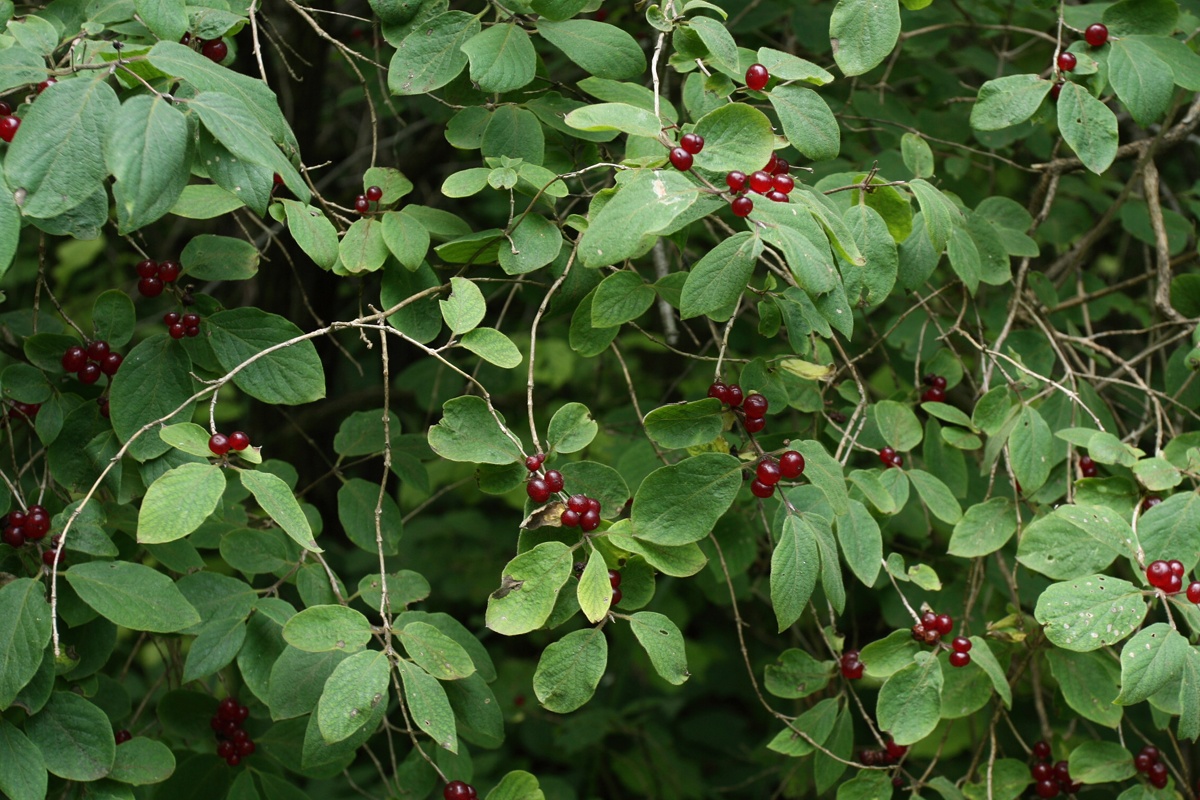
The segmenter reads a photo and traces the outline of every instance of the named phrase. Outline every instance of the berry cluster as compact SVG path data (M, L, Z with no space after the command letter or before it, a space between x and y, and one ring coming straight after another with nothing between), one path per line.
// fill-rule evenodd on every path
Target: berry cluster
M771 497L774 493L776 484L783 478L791 480L802 476L805 466L805 460L799 452L792 450L788 450L780 455L778 461L768 456L763 458L758 464L756 470L756 476L751 485L751 491L755 496L763 499ZM761 395L752 395L746 399L746 404L753 398Z
M1178 594L1183 588L1183 580L1186 570L1182 562L1173 559L1169 561L1157 560L1152 562L1146 567L1145 572L1148 582L1154 587L1161 590L1164 594L1171 595ZM1193 581L1187 587L1187 599L1195 604L1200 604L1200 581Z
M217 63L224 61L228 54L228 46L223 39L206 40L198 37L194 37L186 31L181 38L179 43L194 48L198 48L202 55Z
M219 742L215 753L231 767L238 765L242 759L254 753L256 748L254 743L242 727L249 714L249 708L240 704L232 697L228 697L220 702L217 713L210 719L210 727L215 733Z
M923 381L928 388L924 392L921 397L923 402L944 402L945 398L945 392L947 385L947 381L945 377L931 373L925 376Z
M601 504L597 499L588 497L583 494L577 494L569 497L566 509L561 513L560 520L561 524L566 527L580 527L585 533L596 529L599 525ZM561 474L551 469L541 481L547 482L552 474L557 477L554 482L560 489L554 491L561 491ZM537 478L533 478L527 486L527 490L533 498L532 489L529 488Z
M1072 795L1083 789L1083 783L1071 781L1068 762L1064 760L1049 764L1050 748L1046 742L1038 741L1033 748L1033 754L1035 761L1030 767L1030 773L1035 783L1034 788L1035 794L1041 798L1056 798L1060 793Z
M357 213L364 215L370 212L373 203L378 203L381 199L383 195L382 187L377 186L371 186L366 189L365 194L359 195L355 198L354 206ZM283 178L276 182L281 183Z
M161 295L166 283L172 283L177 280L183 268L179 262L170 260L159 263L149 259L145 259L136 264L136 271L139 277L137 289L142 296L152 298Z
M748 176L744 173L736 170L727 173L726 184L735 197L731 204L731 209L736 216L745 217L753 210L753 201L743 193L747 190L762 195L775 202L788 202L790 193L795 188L795 181L790 175L790 164L772 153L770 160L764 167Z
M227 435L218 432L211 435L208 444L210 451L218 456L225 456L231 449L239 452L244 450L251 444L248 435L241 431L236 431Z
M864 671L864 666L859 657L860 654L858 650L845 650L840 658L840 670L843 677L848 680L857 680L862 678Z
M1098 472L1098 468L1094 461L1088 456L1084 455L1079 458L1079 469L1083 478L1092 478L1097 476Z
M109 344L103 340L92 340L86 347L76 346L69 347L62 356L61 363L65 371L75 373L79 382L90 385L97 382L101 374L114 376L123 362L123 356L119 353L112 351Z
M938 645L942 637L952 633L954 625L953 618L946 614L937 614L932 611L926 611L922 616L921 621L912 627L912 635L915 640L930 645ZM950 665L954 667L964 667L971 663L969 652L972 647L971 641L965 637L959 636L953 639L950 646L951 651L949 659Z
M741 387L735 383L727 385L719 380L710 385L707 396L717 399L734 410L741 409L744 429L749 433L758 433L765 427L765 415L768 409L768 400L763 396L754 392L744 397Z
M689 133L681 137L679 145L669 151L669 159L672 165L680 171L689 171L693 164L693 156L700 153L704 146L704 138L694 133Z
M6 102L0 101L0 139L7 143L11 143L15 135L21 124L21 119L13 114L11 106Z
M40 404L31 404L14 401L11 405L10 409L7 415L9 419L25 419L31 422L36 418L40 408Z
M45 537L50 528L50 517L47 511L42 505L30 505L26 511L14 511L9 513L6 518L3 533L0 537L5 543L14 548L22 547L27 541L38 541Z
M168 327L168 332L172 339L180 339L185 336L194 337L199 335L200 315L194 313L180 314L176 312L169 312L163 316L163 321Z
M114 732L115 743L118 745L131 740L133 737L130 731L125 729L121 729Z
M620 572L615 570L610 569L608 573L612 590L612 596L611 605L616 605L620 603L622 598L622 593L619 587L621 583L622 577Z
M57 561L60 569L64 566L65 555L58 550L59 546L61 534L52 537L48 548L41 553L41 559L44 565L49 568L53 567Z
M1161 789L1166 787L1168 780L1168 771L1166 765L1159 761L1159 749L1151 745L1146 745L1134 759L1134 764L1137 771L1146 775L1152 787Z
M899 468L903 466L903 459L891 446L885 446L879 451L878 456L881 462L886 467L892 467Z
M906 755L909 750L908 746L896 744L890 735L885 738L885 749L879 750L871 750L865 749L859 752L860 761L867 766L884 766L897 763Z
M443 796L444 800L474 800L478 797L476 789L471 785L459 780L455 780L448 783L443 791Z

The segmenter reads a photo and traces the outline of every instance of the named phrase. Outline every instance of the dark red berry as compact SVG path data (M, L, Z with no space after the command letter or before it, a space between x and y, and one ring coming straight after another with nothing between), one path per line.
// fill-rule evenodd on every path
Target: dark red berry
M76 372L77 378L80 382L88 385L96 383L99 379L102 373L98 365L89 363Z
M238 755L244 758L245 757L254 753L256 749L255 743L248 738L238 742L237 747Z
M924 392L921 397L923 402L944 402L945 398L945 394L944 390L935 387L931 387Z
M790 480L797 478L803 474L805 467L805 461L803 456L798 452L793 450L789 450L780 455L779 462L782 477Z
M765 416L769 406L767 398L760 394L756 393L752 393L744 399L743 407L747 418L761 418Z
M943 635L949 635L953 630L953 618L946 614L941 614L936 617L935 626L938 631Z
M972 659L968 653L955 651L950 654L949 659L950 665L954 667L966 667Z
M164 285L161 279L157 277L141 278L137 284L138 293L145 297L152 298L161 295L163 291Z
M563 476L556 470L549 470L545 472L544 478L552 493L562 491L564 484Z
M101 370L105 375L112 376L116 374L123 361L123 356L118 353L110 353L104 357L99 365Z
M1052 765L1043 762L1039 762L1031 766L1030 770L1031 776L1034 781L1053 779L1054 773Z
M1135 759L1135 767L1138 772L1146 773L1155 762L1150 757L1143 753L1136 756Z
M1184 575L1186 570L1182 562L1178 560L1173 559L1167 562L1172 574L1182 578Z
M585 512L589 506L587 497L582 494L577 494L569 497L567 503L568 509L581 514Z
M761 170L752 174L749 178L749 186L752 191L759 194L765 194L772 189L773 178L770 173Z
M1064 51L1059 54L1057 61L1058 69L1063 72L1069 72L1073 70L1077 64L1077 57L1072 53Z
M1166 561L1160 560L1152 561L1146 568L1146 576L1149 583L1156 588L1163 588L1167 583L1172 573L1169 565Z
M136 266L136 271L140 278L156 277L159 273L159 267L158 263L150 259L146 259L139 262Z
M239 723L245 721L249 716L249 707L242 705L238 705L236 712L236 719Z
M694 133L689 133L680 138L680 147L689 153L694 155L700 153L704 146L704 138Z
M600 520L600 515L598 510L589 508L589 510L583 513L580 518L580 527L582 531L587 532L594 530L598 527Z
M857 680L862 678L864 671L864 666L862 662L856 659L855 660L843 662L841 666L841 673L844 678L848 680Z
M952 649L956 652L966 653L970 651L973 645L970 639L960 636L954 638L951 643Z
M228 766L232 767L236 767L240 762L240 756L236 752L228 756L225 760Z
M560 514L560 522L563 527L575 527L579 525L581 516L580 512L567 509Z
M1037 741L1032 748L1032 753L1033 757L1040 760L1044 760L1049 758L1051 753L1050 745L1044 741Z
M753 211L753 201L749 198L744 196L740 196L731 201L731 209L734 215L740 217L746 217Z
M924 626L920 623L916 623L911 629L913 639L917 641L924 641L926 630Z
M886 466L891 466L896 454L895 450L889 446L884 446L879 452L879 460Z
M39 83L36 87L35 93L39 95L51 86L56 84L58 81L54 78L49 78Z
M745 81L748 88L757 91L761 90L767 85L770 76L766 67L757 63L750 66L747 70L745 77Z
M601 504L597 499L593 498L588 498L588 510L595 511L598 515L601 511Z
M1155 506L1161 504L1163 501L1161 497L1157 496L1148 496L1142 501L1141 510L1144 513Z
M219 63L227 57L228 51L228 46L222 39L214 39L205 42L201 49L201 54L213 61Z
M1157 747L1150 745L1145 745L1139 752L1149 757L1152 762L1157 762L1160 758L1160 752Z
M163 316L163 322L169 326L180 323L181 319L181 315L177 312L169 312Z
M1182 590L1183 586L1182 579L1173 573L1169 578L1166 586L1160 588L1168 595L1176 594Z
M947 387L948 383L945 377L938 375L933 375L931 382L932 387L939 389L944 391Z
M241 431L235 431L228 436L231 449L238 451L243 451L249 446L250 442L248 435Z
M1200 604L1200 581L1192 581L1187 588L1187 599L1194 604Z
M1059 98L1065 81L1058 81L1051 87L1050 94L1051 99L1055 101Z
M220 742L217 746L216 753L220 758L226 759L236 752L236 747L232 741L225 740Z
M1103 23L1093 23L1086 28L1084 35L1086 42L1093 47L1100 47L1107 43L1108 37L1108 29Z
M8 526L0 536L4 543L14 548L18 548L24 545L26 541L23 527L19 527Z
M95 362L99 362L107 356L110 352L110 346L105 340L94 340L88 344L87 351L87 355L89 359Z
M192 40L192 36L190 32L186 32L180 37L179 43L186 46L190 44Z
M183 315L180 321L186 327L199 325L201 320L199 314L189 313Z
M377 186L371 186L366 189L365 197L372 202L377 202L382 199L383 193L381 187Z
M905 745L897 745L889 735L885 741L885 747L887 756L894 761L898 761L907 754L909 747Z
M547 502L551 496L552 492L544 479L535 477L526 484L527 493L531 500L539 504Z
M273 184L276 186L281 186L284 182L283 177L277 172L273 174Z
M217 712L221 719L228 721L236 719L237 710L239 705L234 697L225 697L219 704Z
M115 741L118 745L133 739L131 732L122 728L121 730L115 731L114 736Z
M773 202L788 202L788 195L773 189L766 193L765 197Z
M785 174L775 174L772 180L772 185L775 191L788 195L794 189L795 183L794 179L789 175Z
M199 330L198 326L185 326L185 335L190 338L193 338L199 335Z
M186 329L183 325L179 323L171 324L168 330L169 336L174 339L180 339L184 337Z
M175 281L181 273L182 267L180 263L175 261L164 261L159 265L158 276L164 283L170 283Z
M26 522L27 516L24 512L19 511L15 511L7 515L7 524L11 526L18 526L22 525Z
M772 486L778 483L782 476L782 472L779 464L769 458L761 461L758 465L756 470L756 474L758 481L769 486Z
M11 143L21 123L20 118L14 115L7 115L0 118L0 139L7 143Z
M84 348L77 346L72 346L65 351L61 362L64 370L70 372L77 372L85 366L87 362L87 353Z
M31 540L40 540L47 534L50 528L50 516L45 510L38 507L38 510L31 510L23 526L25 538Z
M727 398L726 403L732 407L741 407L743 400L743 392L741 388L738 384L729 384L727 388Z
M0 116L7 116L12 113L12 109L9 103L0 101Z
M215 433L210 436L208 444L210 451L219 456L225 455L230 449L230 442L226 435L219 433Z
M1054 798L1059 795L1060 789L1057 781L1050 779L1038 781L1035 786L1035 792L1039 798Z
M754 418L748 418L743 421L743 426L748 433L758 433L764 429L766 423L765 418L760 417Z
M732 192L737 193L744 190L747 178L745 173L738 171L730 171L726 177L726 184Z
M690 170L693 164L693 155L681 147L677 147L670 150L669 159L672 165L677 169L681 171L686 171Z
M443 796L444 800L469 800L473 790L471 786L462 781L455 780L447 784L443 791Z
M620 589L614 589L612 594L612 598L611 605L615 606L621 602L623 595Z
M774 485L767 484L757 479L751 482L751 492L757 497L765 499L771 497L775 490Z
M790 164L785 160L777 156L773 156L774 160L774 165L768 170L774 175L784 175L788 173L790 169Z
M1060 781L1064 780L1068 782L1070 778L1069 767L1069 763L1065 760L1060 760L1054 764L1055 775Z
M526 468L531 472L537 471L541 466L545 459L545 455L540 453L526 457L525 462Z
M365 195L359 195L355 198L354 207L356 212L360 214L367 214L370 209L370 204Z

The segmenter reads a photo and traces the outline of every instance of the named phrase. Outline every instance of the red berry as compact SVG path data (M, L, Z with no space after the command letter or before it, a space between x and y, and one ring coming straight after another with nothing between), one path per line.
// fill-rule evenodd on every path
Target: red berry
M1200 581L1192 581L1187 588L1187 599L1194 604L1200 604Z
M966 653L970 651L973 645L970 639L960 636L954 638L951 643L952 649L956 652Z
M221 39L214 39L205 42L201 49L201 54L213 61L218 63L222 61L227 57L228 51L228 45Z
M848 680L857 680L862 678L864 671L864 666L862 662L857 660L845 662L841 665L841 673L844 678Z
M745 77L746 84L749 89L757 91L761 90L767 85L770 76L766 67L757 63L750 66L747 70Z
M196 326L185 326L185 335L190 338L193 338L199 335L199 328Z
M1094 477L1098 474L1098 469L1093 460L1087 456L1081 456L1079 460L1080 473L1085 477Z
M18 548L24 545L26 541L23 528L10 526L5 528L0 538L11 547Z
M232 767L236 767L240 762L240 756L236 752L228 756L225 760L228 766Z
M93 361L99 362L107 356L110 352L110 346L105 340L94 340L89 343L87 349L88 358Z
M731 201L731 209L734 215L740 217L746 217L753 211L753 201L749 198L744 196L740 196Z
M1166 561L1160 560L1156 560L1146 567L1146 576L1149 583L1156 588L1163 588L1167 583L1172 573L1169 565Z
M749 176L749 184L751 191L760 194L765 194L771 190L773 179L769 172L763 171L758 171Z
M35 93L39 95L51 86L56 84L58 81L53 78L49 78L39 83L36 87Z
M1060 790L1057 781L1049 779L1036 782L1035 790L1038 797L1043 798L1054 798L1058 796Z
M943 635L949 635L953 630L953 618L946 614L941 614L936 616L935 625L936 629Z
M601 504L597 499L593 498L588 498L588 510L595 511L598 515L601 511Z
M1150 757L1143 753L1136 756L1135 759L1135 769L1139 772L1146 773L1155 762Z
M50 526L50 518L48 513L43 509L37 507L38 510L31 510L27 517L24 526L24 534L27 540L40 540L48 533Z
M1061 93L1064 81L1057 81L1052 87L1050 91L1050 95L1051 99L1056 101L1059 97Z
M102 372L106 375L111 376L115 375L123 361L123 356L118 353L109 353L101 362L99 366Z
M935 387L931 387L924 392L921 398L923 402L944 402L945 398L945 394L944 390Z
M610 580L610 585L613 590L618 589L621 583L622 577L620 572L615 570L609 570L608 573Z
M159 265L158 276L164 283L170 283L175 281L180 275L182 268L181 263L174 261L164 261Z
M774 156L774 166L769 171L774 175L786 175L790 170L790 166L789 162L777 156Z
M1173 560L1168 561L1168 565L1171 571L1171 574L1175 575L1181 578L1184 576L1186 570L1182 562L1173 559Z
M14 115L7 115L0 118L0 140L11 143L21 123L20 118Z
M526 468L531 472L537 471L541 466L545 459L545 455L540 453L526 457L525 462Z
M141 261L136 265L135 269L140 278L146 278L158 276L159 271L159 267L158 263L150 259L146 259Z
M905 745L897 745L889 735L885 742L886 753L889 758L894 761L898 761L907 754L909 747Z
M921 623L924 627L929 628L937 629L937 621L938 617L937 614L931 611L925 611L922 616Z
M670 150L669 159L672 165L677 169L681 171L686 171L690 170L693 164L693 155L681 147L677 147Z
M581 513L569 509L565 509L560 516L560 522L563 527L577 527L580 523Z
M886 446L880 450L878 455L881 462L886 466L891 466L896 454L895 450L891 446Z
M1077 64L1077 57L1072 53L1064 51L1059 54L1057 61L1058 69L1063 72L1069 72L1073 70Z
M161 279L157 277L141 278L137 286L138 293L145 297L152 298L161 295L163 291L164 285Z
M1171 595L1176 594L1182 590L1183 586L1182 580L1178 575L1171 574L1166 585L1162 589L1166 594Z
M114 736L116 744L120 744L130 740L133 738L131 732L124 729L115 731Z
M945 377L938 375L932 376L931 385L935 388L940 389L944 391L947 387L947 381Z
M371 186L366 189L366 193L365 195L368 200L373 202L377 202L382 199L383 193L381 187L377 186Z
M774 202L788 202L788 195L773 189L765 194L766 198Z
M249 707L242 705L238 705L236 712L236 719L239 723L245 721L249 716Z
M552 492L544 479L535 477L526 484L527 493L531 500L540 504L547 502L551 496Z
M184 337L186 328L182 324L176 323L170 325L168 332L171 338L176 339L180 339Z
M600 516L597 510L589 508L589 510L583 513L580 518L580 527L582 531L587 532L594 530L598 527L600 520Z
M46 567L53 567L57 561L60 565L64 559L61 555L56 555L56 550L52 549L47 549L41 553L41 560Z
M680 138L680 147L691 154L699 154L702 150L704 146L704 138L694 133L689 133Z
M208 445L211 452L219 456L225 455L230 449L230 442L226 435L219 433L215 433L210 436Z
M756 418L748 418L743 421L743 426L748 433L757 433L761 431L765 428L765 418L760 417Z
M190 32L186 32L180 37L179 43L185 45L190 45L192 40L192 36Z
M623 595L620 589L614 589L612 595L611 605L615 606L621 602Z
M732 192L737 193L744 190L747 178L745 173L738 171L730 171L726 177L726 184Z
M77 372L85 366L87 362L87 354L83 347L74 346L67 349L62 358L62 365L65 371L72 372Z
M232 741L225 740L220 742L217 746L216 753L220 758L227 758L236 752L236 747Z
M278 173L273 173L273 183L275 186L279 186L283 185L284 181L283 177Z
M237 746L238 755L244 758L245 757L254 753L256 749L255 743L248 738L239 742Z
M230 447L236 451L243 451L249 446L250 442L248 435L241 431L236 431L228 435Z
M1157 747L1150 745L1146 745L1141 749L1140 753L1148 756L1152 762L1157 762L1160 757L1160 753Z
M6 116L12 114L12 109L9 103L0 101L0 116Z
M1059 760L1054 766L1056 777L1061 781L1069 781L1070 777L1069 768L1069 763L1065 760Z
M920 623L916 623L911 629L913 639L917 641L924 641L926 632L925 627Z
M370 209L370 204L365 195L359 195L355 198L354 207L356 212L360 214L367 214Z
M769 486L773 486L778 483L782 476L782 472L779 464L769 458L761 461L758 465L756 471L756 475L759 482Z
M757 479L751 482L751 492L757 497L765 499L771 497L775 490L774 485L767 484Z
M1041 760L1048 759L1051 753L1051 749L1048 743L1044 741L1037 741L1032 748L1032 754L1034 758Z
M564 483L561 473L556 470L549 470L545 472L544 478L552 493L562 491Z
M443 791L443 796L444 800L469 800L472 789L470 785L462 781L456 780L447 784Z
M581 514L585 512L589 506L587 497L582 494L577 494L569 497L567 503L568 509Z
M1040 781L1049 779L1053 779L1053 767L1047 763L1036 763L1030 767L1030 774L1034 781Z
M18 526L22 525L26 522L27 516L24 512L19 511L15 511L7 515L7 524L10 526Z
M773 177L772 181L772 185L775 191L779 192L785 195L790 194L795 185L794 179L790 175L784 174L778 174Z
M182 316L180 322L186 327L199 326L201 319L199 314L189 313Z
M1141 510L1144 513L1155 506L1163 502L1162 498L1158 496L1148 496L1142 501Z
M101 375L101 371L98 365L92 363L88 363L76 373L78 380L87 385L96 383Z
M1107 43L1108 37L1108 29L1103 23L1093 23L1087 27L1084 34L1086 42L1093 47L1100 47Z
M798 452L793 450L789 450L780 455L779 462L780 469L783 478L790 479L794 479L803 474L805 467L805 461L803 456Z
M738 384L729 384L727 388L727 404L732 407L741 407L743 400L743 392L741 388Z
M764 417L768 409L768 401L763 395L756 393L752 393L745 398L743 406L747 418L760 418Z

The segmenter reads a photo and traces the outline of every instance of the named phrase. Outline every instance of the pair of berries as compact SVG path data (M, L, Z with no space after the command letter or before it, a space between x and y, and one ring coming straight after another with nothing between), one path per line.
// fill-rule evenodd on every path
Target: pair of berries
M615 606L621 602L622 597L622 593L619 587L621 583L622 577L620 572L615 570L610 569L608 573L612 590L612 596L611 605Z
M223 39L204 40L198 37L193 37L189 32L185 32L179 42L186 46L198 47L202 55L218 64L228 56L228 46Z
M242 759L254 753L257 748L242 726L249 715L249 708L240 704L232 697L228 697L220 702L217 713L210 719L210 726L219 741L215 753L231 767L237 766Z
M60 570L64 565L65 555L59 551L60 535L56 535L51 538L49 547L41 553L41 559L45 567L52 568L57 561Z
M471 785L459 780L455 780L448 783L443 791L443 796L444 800L474 800L478 797L476 789Z
M886 467L892 467L899 468L903 466L903 458L891 446L886 446L879 451L878 456L882 464Z
M567 507L562 513L559 520L564 527L580 527L585 533L596 529L599 525L601 505L599 501L582 494L571 495L567 502ZM558 476L557 483L561 484L561 474L556 471L552 470L547 472L543 481L547 480L551 473ZM554 491L561 491L561 485L559 489ZM531 479L530 484L534 483Z
M910 747L903 745L899 745L894 742L891 736L887 736L885 740L885 748L881 750L871 750L865 749L859 752L860 761L869 766L883 766L898 763L907 753Z
M8 413L9 419L25 419L32 422L36 417L40 409L40 404L30 404L19 402L13 402Z
M165 284L175 282L181 274L182 267L179 262L170 260L159 263L149 259L144 259L135 266L139 279L137 287L139 294L148 298L156 297L162 294Z
M1147 775L1150 784L1155 788L1165 788L1168 780L1168 767L1159 760L1159 749L1151 745L1146 745L1134 759L1134 764L1137 771Z
M681 138L678 146L670 150L669 159L672 165L680 171L689 171L693 164L693 156L700 153L704 146L704 138L694 133L688 133Z
M720 400L722 404L726 405L732 408L736 408L742 405L744 398L743 392L741 388L738 384L726 384L720 381L715 381L708 389L707 396Z
M168 334L174 339L180 339L185 336L194 337L199 335L200 315L194 313L180 314L176 312L169 312L163 316L163 321L168 327Z
M235 431L227 436L221 433L215 433L211 435L208 444L210 451L218 456L225 456L231 449L239 452L244 450L251 444L248 435L240 431Z
M922 402L944 402L945 398L945 392L947 385L947 381L945 377L933 374L929 374L924 377L924 382L928 387L921 396Z
M1175 595L1183 589L1183 580L1186 570L1182 562L1173 559L1169 561L1157 560L1150 563L1145 570L1146 578L1151 585L1168 595ZM1200 581L1192 581L1187 588L1187 594L1188 600L1195 604L1200 604Z
M860 654L858 650L845 650L840 658L840 670L843 677L848 680L857 680L863 678L864 666L859 657Z
M1097 48L1102 46L1108 42L1108 29L1103 23L1093 23L1087 27L1083 36L1090 47ZM1057 59L1057 67L1062 72L1071 72L1077 65L1077 57L1072 53L1064 51L1060 53Z
M114 376L123 362L123 356L119 353L112 351L109 344L103 340L92 340L86 347L74 346L67 349L61 359L61 363L65 371L75 373L80 382L88 385L96 383L102 374L109 376Z
M21 123L21 119L13 114L11 106L6 102L0 101L0 139L7 143L11 143Z
M7 516L3 532L0 536L5 543L14 548L22 547L27 541L38 541L45 537L50 528L50 517L46 509L40 505L36 504L28 507L26 511L12 511Z
M805 463L803 456L799 452L792 450L788 450L781 454L778 461L770 457L764 457L756 467L756 476L751 485L751 491L755 496L763 499L768 498L774 493L776 484L783 478L793 480L803 474ZM760 395L751 395L752 398Z
M536 470L540 469L540 464L531 471L530 480L525 484L528 497L539 505L547 502L553 494L563 490L564 482L563 477L558 470L547 470L540 476L536 475ZM530 462L527 458L527 468Z
M382 199L383 192L380 186L372 186L367 188L365 194L356 196L354 206L357 213L364 215L370 212L372 202L376 203Z
M1084 455L1079 458L1079 469L1083 478L1092 478L1097 476L1098 472L1098 468L1094 461L1088 456Z

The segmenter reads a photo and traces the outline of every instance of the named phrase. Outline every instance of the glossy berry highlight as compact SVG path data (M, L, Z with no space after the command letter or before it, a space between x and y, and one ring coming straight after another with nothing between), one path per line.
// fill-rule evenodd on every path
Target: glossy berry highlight
M748 68L745 77L746 86L751 90L760 91L766 87L770 77L768 70L763 64L755 63Z

